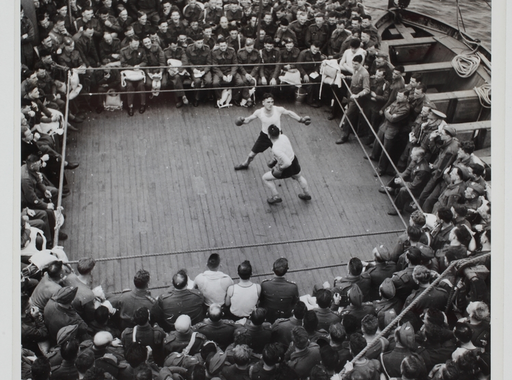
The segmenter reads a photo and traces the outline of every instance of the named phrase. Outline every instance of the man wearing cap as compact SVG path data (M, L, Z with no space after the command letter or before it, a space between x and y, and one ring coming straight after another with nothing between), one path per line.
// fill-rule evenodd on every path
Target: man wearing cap
M200 352L200 350L204 343L207 339L203 334L193 331L191 327L191 318L187 315L182 314L177 318L174 324L175 331L170 332L165 339L164 346L165 354L167 355L174 352L181 353L183 352L189 355L194 355Z
M63 327L73 324L78 324L78 337L83 338L87 335L87 325L74 309L71 304L76 295L78 289L71 287L63 287L50 299L44 308L44 318L51 341L56 341L58 331Z
M267 309L267 315L266 320L272 324L278 318L289 318L292 314L292 310L299 298L298 289L297 285L293 282L286 280L285 276L288 270L288 260L285 258L278 258L273 265L274 278L265 280L261 284L261 292L259 306Z
M174 329L174 324L178 317L183 314L188 315L191 319L193 325L200 322L205 318L204 305L204 297L200 291L196 289L187 289L188 279L187 272L181 268L172 278L173 286L168 292L159 296L154 304L151 308L151 313L152 319L162 327L164 331L168 332Z
M480 197L485 196L485 188L480 184L473 181L469 183L464 191L465 206L470 210L477 210L481 206L483 202Z
M207 264L208 270L202 273L198 274L194 280L194 287L200 291L203 294L206 307L208 307L213 304L223 305L226 295L227 288L233 284L233 280L226 274L219 270L221 262L220 256L216 253L212 253L208 259Z
M398 190L393 202L399 211L406 211L406 206L408 206L412 199L411 194L415 197L419 196L430 178L430 169L428 163L425 159L425 150L420 147L414 147L411 152L411 161L406 170L398 175L388 183L388 185L385 190L382 186L378 191L384 194L386 189L393 194L397 188ZM388 215L398 215L394 207L388 211Z
M341 313L343 319L346 315L350 315L356 318L357 327L360 328L361 326L361 321L365 315L370 314L375 314L375 308L371 302L363 302L363 294L361 290L357 284L354 284L348 291L349 305L344 308ZM335 298L335 303L337 306L337 301L340 298Z
M250 86L255 87L258 81L260 69L261 57L258 51L254 47L254 39L248 37L245 42L245 47L241 48L237 53L239 65L238 72L243 83L243 87L240 91L241 98L240 105L250 107L254 104L251 95Z
M387 277L380 285L379 290L380 299L373 302L373 305L378 316L382 314L392 309L395 315L397 315L402 311L403 307L404 301L397 297L396 296L396 289L392 279Z
M375 261L373 265L367 267L365 272L370 275L371 283L368 299L372 301L379 299L379 290L380 286L385 279L391 277L396 270L396 263L392 259L390 251L385 245L380 244L373 249L372 253Z
M369 70L370 76L374 76L378 69L382 69L384 72L384 76L387 82L392 81L393 75L393 71L394 67L389 61L389 55L384 52L378 49L375 54L375 59L372 64Z
M86 323L90 323L94 320L94 316L95 308L94 306L95 296L90 287L89 287L82 282L74 272L68 274L62 278L61 282L63 286L68 286L77 288L77 292L75 297L72 302L72 306Z
M456 137L456 130L452 125L443 124L443 127L439 130L435 130L429 135L429 140L433 142L439 150L437 157L433 163L429 164L432 171L432 176L422 192L418 200L419 204L423 207L423 203L427 200L428 196L432 193L439 182L442 181L445 170L455 161L460 144L458 139ZM437 114L438 110L432 110L430 113Z
M289 21L287 18L283 18L280 20L280 24L276 33L274 37L274 40L277 45L278 49L279 47L283 48L287 40L291 40L294 44L296 47L297 43L297 38L294 32L289 27Z
M383 353L380 360L384 371L390 377L401 378L400 364L404 358L412 354L412 350L416 350L417 346L415 338L415 332L413 327L410 322L406 322L406 323L396 328L394 334L396 344L393 350Z
M124 290L123 293L114 296L109 299L113 307L119 310L119 315L121 320L119 328L123 330L128 327L135 327L132 319L136 310L141 307L144 306L150 309L155 302L155 300L148 289L150 278L150 273L142 269L135 274L133 281L135 289L131 290Z
M347 306L349 301L347 294L350 288L357 284L365 299L367 301L371 285L371 280L370 276L367 272L363 272L363 263L358 257L352 257L349 261L347 267L348 274L343 277L339 276L334 279L334 287L333 291L342 295L340 302L336 302L341 306Z

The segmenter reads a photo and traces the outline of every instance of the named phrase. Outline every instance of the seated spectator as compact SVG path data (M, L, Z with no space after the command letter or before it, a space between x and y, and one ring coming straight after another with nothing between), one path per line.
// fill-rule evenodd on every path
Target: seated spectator
M289 268L288 265L288 260L285 258L278 258L273 265L273 270L275 277L270 280L264 280L261 285L261 292L259 306L265 308L267 311L267 316L266 320L272 324L277 318L287 318L291 316L293 309L299 298L297 285L293 282L286 280L285 276Z
M212 51L211 56L211 61L213 65L212 69L213 75L213 84L216 100L215 107L218 108L225 105L223 101L223 88L233 87L242 85L242 81L240 77L237 73L238 69L238 64L237 55L234 49L228 46L228 44L225 38L221 36L217 41L219 48Z
M220 256L216 253L212 253L208 259L207 264L208 270L202 273L198 274L194 280L194 287L200 291L205 296L205 305L209 306L213 304L223 305L228 287L233 286L233 280L226 274L219 270L220 269L221 261Z
M366 267L365 273L369 274L371 281L371 286L369 291L368 300L379 300L379 289L384 280L391 277L396 270L396 263L392 259L391 253L387 247L381 244L374 248L372 252L374 259L374 264Z
M339 302L339 306L344 306L349 305L348 292L354 285L358 285L359 289L362 293L365 300L368 296L371 285L371 278L369 273L363 272L363 265L361 259L354 257L349 260L347 267L348 275L344 277L336 277L334 280L334 292L341 294L341 301Z
M143 37L149 33L151 24L148 20L148 15L143 11L138 11L137 14L137 20L133 23L130 25L133 27L135 35L136 35L141 41Z
M350 354L348 341L346 341L347 335L344 327L339 323L330 326L329 329L330 346L338 353L339 365L344 366L346 362L352 360L352 355Z
M383 353L380 360L384 371L389 377L399 377L401 373L400 368L401 363L405 358L413 353L413 350L417 350L417 345L415 339L415 332L413 327L410 322L406 322L395 329L394 334L395 347L391 350Z
M446 307L449 295L447 291L441 287L435 286L422 295L429 286L432 275L431 271L421 265L417 265L413 271L413 280L418 284L419 288L413 291L407 298L404 305L404 308L410 305L421 294L421 299L417 301L411 310L419 316L423 314L424 310L428 308L433 307L443 311Z
M71 304L77 292L78 288L67 287L63 287L56 292L48 302L44 308L44 318L49 334L50 340L55 343L57 338L58 331L63 327L74 324L78 324L78 330L77 335L82 341L87 334L87 325L74 309Z
M245 324L238 328L237 331L240 331L250 336L251 342L248 346L257 354L261 354L263 349L266 344L271 342L271 338L272 332L270 323L265 322L266 314L266 310L260 307L253 310L251 314L249 320L247 320Z
M458 348L452 353L452 360L456 361L467 351L476 351L479 353L484 351L483 349L475 346L471 341L472 336L472 332L471 328L469 324L464 322L457 322L454 328L453 333L457 343Z
M103 36L102 40L99 44L99 58L102 64L106 65L110 64L111 66L119 64L120 66L120 56L121 44L118 38L116 38L110 33L106 32Z
M251 354L251 349L247 345L243 344L242 345L238 345L233 348L233 354L234 364L224 366L221 372L221 377L226 380L234 380L245 379L249 378L249 362Z
M77 358L79 347L79 342L75 339L71 339L61 345L61 349L60 351L62 358L62 362L60 366L52 371L51 380L67 380L75 378L78 378L79 374L75 366L75 361Z
M295 306L293 310L293 315L289 318L280 318L275 321L272 326L272 341L275 342L280 343L285 349L288 348L291 342L291 332L295 326L302 326L303 321L305 314L307 310L305 303L301 301L298 301Z
M292 343L294 344L289 347L294 350L289 354L287 352L287 356L286 364L295 372L296 376L303 378L307 377L310 373L313 367L321 362L320 351L320 347L315 343L310 343L309 341L308 334L302 325L292 329Z
M99 20L101 24L103 32L111 34L113 38L118 38L122 34L123 30L115 16L115 15L111 14L109 8L105 7L101 7L98 11Z
M331 307L333 299L332 292L327 289L319 289L316 294L316 300L319 308L314 310L318 318L318 329L329 330L330 325L341 322L341 318L339 314L331 310Z
M220 349L225 350L234 340L234 334L236 327L232 320L222 319L223 315L221 305L213 304L208 308L207 317L204 321L194 325L193 330L203 334L207 339L215 342L219 345Z
M183 90L184 86L184 78L188 77L188 72L184 69L180 67L188 64L185 49L179 46L176 37L172 37L169 47L164 50L165 59L169 68L167 69L168 81L173 89L176 101L176 108L180 108L184 105L188 105L189 102Z
M109 298L109 300L114 308L119 310L120 325L118 326L123 330L129 327L134 327L133 317L137 309L144 306L150 310L155 302L155 300L148 289L150 278L150 273L142 269L135 274L133 281L135 289L131 290L126 290L122 293Z
M150 36L146 35L143 39L142 42L147 59L147 66L151 68L145 69L146 75L147 76L145 85L147 90L153 92L149 95L150 99L159 94L160 88L167 88L167 78L164 74L165 60L165 56L161 47L156 43L152 43Z
M321 107L321 105L318 101L318 95L320 86L321 78L319 74L320 67L323 57L320 51L320 47L315 45L318 42L312 42L309 48L301 51L298 60L301 63L297 65L298 70L300 71L303 83L309 84L308 89L308 93L307 104L315 108Z
M379 337L379 343L372 344L376 337L379 326L378 322L378 318L374 315L368 313L361 321L361 330L364 337L369 347L371 345L371 348L366 352L365 356L369 359L378 359L382 353L388 351L389 341L384 337Z
M193 355L199 353L204 343L207 339L203 334L192 331L192 324L190 316L183 314L176 319L174 326L175 331L171 331L165 338L164 345L165 354L167 355L174 352L181 353L185 351L186 354ZM190 345L191 341L193 345Z
M165 333L159 326L153 327L149 324L149 309L143 306L137 309L133 317L133 321L136 327L130 328L126 328L121 335L121 339L124 349L128 350L133 344L137 343L142 345L151 347L155 361L159 366L163 365L164 355L163 349L164 345Z
M379 361L375 359L369 359L364 355L353 363L348 361L345 367L346 371L342 378L344 380L366 379L377 380L380 378L381 366ZM367 345L366 341L362 335L358 333L353 333L350 338L350 351L353 357L357 356Z
M51 372L51 367L49 362L47 358L43 356L35 359L31 366L30 375L32 380L49 380Z
M422 257L420 249L417 247L411 247L406 251L405 255L407 266L406 268L392 275L392 280L396 290L396 297L405 302L406 298L411 294L413 290L418 288L418 286L414 281L412 276L415 266L422 264Z
M433 368L435 364L443 363L450 359L452 353L456 348L454 340L452 339L443 342L443 328L434 324L425 324L425 343L418 349L417 353L421 356L425 363L428 372Z
M169 292L158 297L156 303L152 306L151 311L152 320L159 324L167 333L174 328L174 323L181 314L189 315L193 324L201 322L205 316L203 307L204 297L199 290L187 288L188 278L186 272L182 269L175 274L172 279L173 287Z
M270 380L275 378L277 374L278 365L281 360L283 352L281 348L278 344L274 343L269 343L264 346L262 353L262 361L259 362L253 365L249 368L249 376L251 380L262 379L260 380L266 379Z
M371 313L375 314L375 309L371 302L363 303L363 295L358 285L354 284L348 292L348 296L350 304L343 309L341 313L342 317L348 314L356 317L358 329L361 325L361 321L364 316ZM336 298L335 301L336 304Z
M246 260L238 266L238 270L237 271L240 278L240 282L229 286L226 291L225 306L229 309L230 317L235 320L249 317L252 312L256 307L261 293L261 286L250 281L252 274L252 267L250 261Z
M120 59L122 67L129 68L133 70L136 70L147 65L147 58L143 48L139 46L141 42L137 36L133 36L130 40L129 46L122 48L120 53L121 57ZM139 113L143 114L146 109L146 98L144 82L141 78L140 80L126 80L127 103L129 116L133 116L134 112L133 109L134 91L140 91L140 104Z
M308 310L305 314L303 320L303 326L307 333L308 333L309 341L313 343L326 342L328 341L328 332L324 329L320 329L318 325L318 318L314 310Z

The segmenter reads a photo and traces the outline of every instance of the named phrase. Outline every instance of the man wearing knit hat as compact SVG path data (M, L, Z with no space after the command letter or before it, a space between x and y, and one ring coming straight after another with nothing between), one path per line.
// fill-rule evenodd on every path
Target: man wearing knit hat
M173 352L184 353L190 355L194 355L200 352L200 350L204 343L207 339L203 334L195 332L194 333L191 327L191 318L187 315L180 315L176 320L174 325L175 331L170 332L167 336L164 343L164 348L166 355L167 355Z
M76 295L78 289L75 287L63 287L50 299L44 309L44 318L49 334L50 338L54 343L56 340L58 331L63 327L74 324L78 325L77 337L83 338L87 333L87 325L71 305L72 302Z
M371 285L368 297L371 301L379 299L379 287L386 278L390 278L396 270L396 263L392 259L390 251L385 245L379 244L374 248L372 252L375 261L373 265L366 267L366 273L370 274Z
M223 305L228 287L233 284L233 280L226 274L219 270L221 262L220 256L216 253L214 253L209 256L207 263L208 270L202 273L198 274L194 280L195 288L199 290L204 296L204 302L207 307L213 304Z

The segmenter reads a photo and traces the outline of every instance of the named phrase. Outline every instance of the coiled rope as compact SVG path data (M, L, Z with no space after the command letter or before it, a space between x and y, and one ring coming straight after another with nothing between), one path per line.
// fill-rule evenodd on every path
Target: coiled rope
M455 70L458 75L463 78L469 78L475 73L478 68L480 64L481 60L479 56L475 54L459 54L453 58L451 63Z
M479 87L475 87L474 90L477 93L481 106L485 108L491 108L491 85L486 83L487 84L482 85Z

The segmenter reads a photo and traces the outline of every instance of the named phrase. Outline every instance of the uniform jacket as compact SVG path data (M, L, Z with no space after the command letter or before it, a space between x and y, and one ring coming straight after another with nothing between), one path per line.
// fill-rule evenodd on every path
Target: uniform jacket
M219 77L226 75L230 75L234 76L238 69L238 62L237 55L234 49L230 47L227 47L226 51L222 51L219 49L214 49L211 54L211 58L213 66L212 68L212 72ZM222 66L224 65L231 65L229 66Z
M129 46L121 49L120 55L121 55L120 59L122 67L132 67L138 65L142 67L147 65L147 58L145 53L144 48L140 47L134 50Z
M320 66L322 62L322 57L320 52L313 54L310 49L306 49L301 51L299 55L298 62L302 62L297 64L297 68L298 68L300 72L302 77L310 74L315 71L319 73L320 69Z
M201 322L204 318L204 312L203 308L204 298L200 291L195 289L178 289L172 288L169 292L160 296L152 307L151 312L152 319L156 322L167 332L174 329L174 323L180 314L185 314L191 317L192 325Z
M239 72L243 77L248 73L255 78L257 77L260 69L261 57L258 51L255 49L253 49L250 54L245 48L241 48L238 52ZM251 66L243 66L243 64L254 64Z
M280 73L280 67L281 57L279 49L274 48L269 52L264 47L261 51L262 62L266 64L275 63L275 66L260 65L260 76L269 79L273 78L277 80Z
M427 161L423 158L419 163L412 162L402 174L405 181L405 185L410 189L412 193L416 196L420 194L428 182L430 178L430 173L431 171Z

